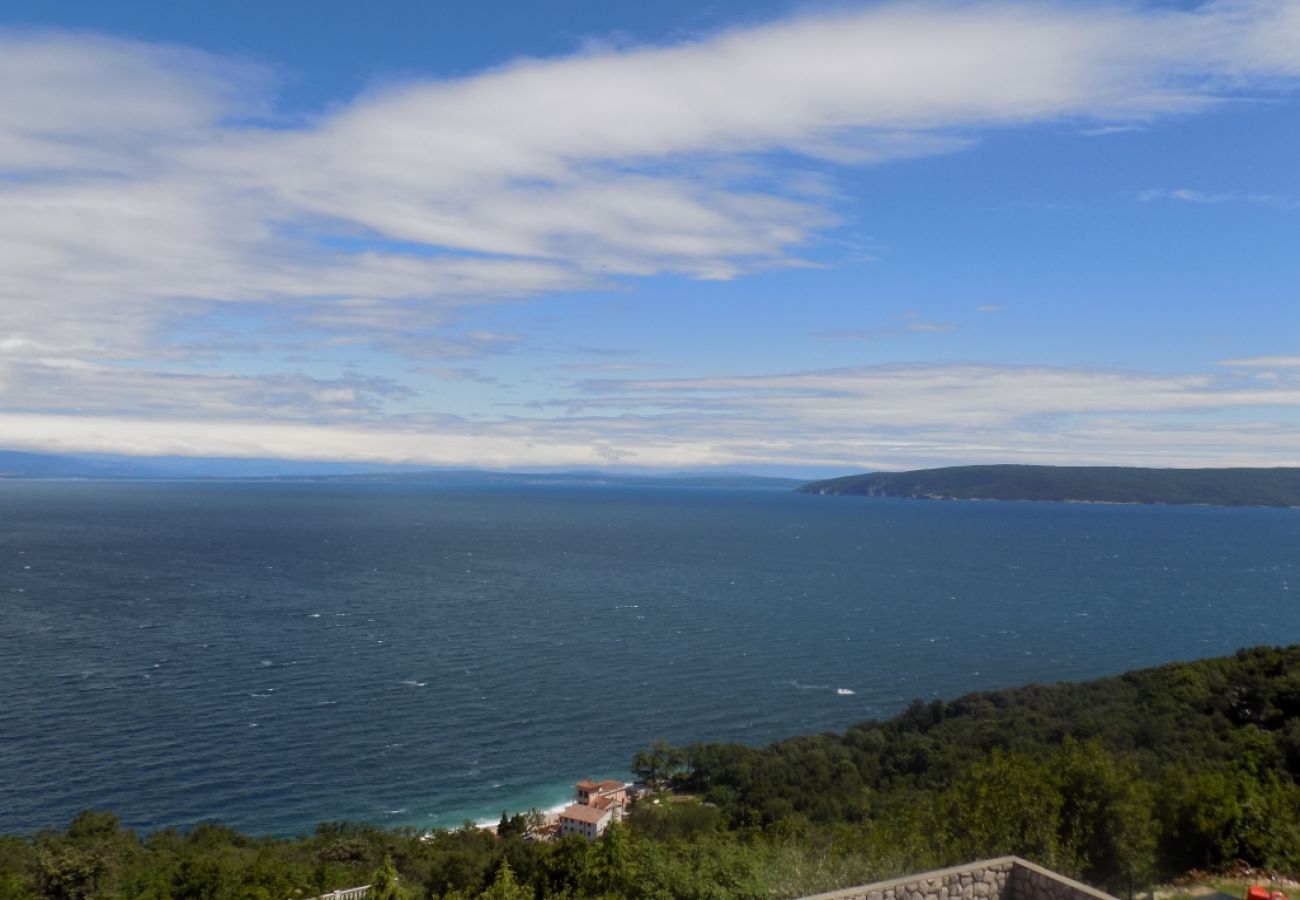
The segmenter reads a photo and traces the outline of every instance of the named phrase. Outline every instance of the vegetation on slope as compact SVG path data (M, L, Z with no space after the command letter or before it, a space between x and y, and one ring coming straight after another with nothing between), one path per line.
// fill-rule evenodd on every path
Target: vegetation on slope
M339 887L382 883L385 897L617 897L650 898L791 897L938 866L1014 852L1121 894L1193 867L1211 869L1237 860L1294 874L1300 869L1300 656L1299 647L1243 650L1234 657L1171 665L1092 682L973 694L948 703L916 703L895 719L860 723L843 733L801 737L758 748L724 744L655 745L636 755L633 771L698 799L682 803L639 803L626 826L617 826L590 847L576 835L554 843L527 843L519 836L524 817L503 818L502 840L471 826L425 838L415 831L330 822L297 839L253 838L213 824L143 836L124 830L110 813L84 812L67 830L0 838L0 898L194 898L204 900L311 897Z
M1300 506L1300 468L1153 469L1126 467L1067 467L1023 465L976 465L897 472L869 473L813 482L797 489L804 493L939 499L1018 500L1273 506Z
M904 714L886 722L864 722L839 735L801 737L759 749L727 745L697 745L685 749L683 784L717 803L732 826L778 827L793 819L814 825L851 824L868 855L902 854L917 866L952 864L974 857L1014 852L1114 889L1195 868L1215 868L1236 860L1296 872L1300 861L1300 648L1243 650L1236 657L1165 666L1098 681L967 695L953 702L914 703Z

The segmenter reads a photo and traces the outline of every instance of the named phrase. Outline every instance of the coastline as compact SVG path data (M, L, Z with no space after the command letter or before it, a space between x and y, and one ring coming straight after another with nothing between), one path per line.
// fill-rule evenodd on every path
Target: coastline
M543 827L548 828L558 824L561 813L576 803L584 803L588 801L579 799L576 791L577 781L575 781L575 793L563 802L546 808L532 807L521 809L508 809L502 812L507 818L525 814L535 809L541 814ZM474 822L475 827L496 834L500 821L500 816L490 819L482 819ZM622 784L623 789L630 792L635 788L635 782L619 779L607 779ZM428 831L425 836L431 836L434 831Z
M549 824L558 820L559 814L574 802L572 797L564 802L545 808L539 809L543 816L546 823ZM500 816L495 818L478 820L474 822L475 827L495 833L500 821ZM521 809L505 809L505 814L509 817L526 813L535 807ZM436 831L446 829L432 829L426 834L431 834Z
M540 812L548 822L557 821L560 813L575 802L575 784L585 776L575 776L562 782L553 781L531 789L521 786L508 797L501 798L500 804L489 801L466 805L464 815L457 810L417 817L403 817L404 821L392 821L381 824L385 827L406 825L417 829L426 836L441 831L454 831L467 825L484 830L495 831L503 813L508 817L524 814L534 809ZM586 776L597 780L616 780L628 787L633 785L626 772L614 775Z

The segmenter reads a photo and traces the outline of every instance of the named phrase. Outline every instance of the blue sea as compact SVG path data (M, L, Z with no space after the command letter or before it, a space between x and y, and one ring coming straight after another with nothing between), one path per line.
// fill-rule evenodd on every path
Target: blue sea
M1085 679L1169 661L1230 653L1242 646L1300 642L1300 510L918 501L822 497L759 489L432 486L407 484L51 483L0 483L0 832L63 826L82 808L111 808L130 826L148 830L214 820L257 833L294 834L338 818L417 827L450 826L563 802L579 777L624 777L633 752L655 740L761 742L893 715L913 700L1039 682Z

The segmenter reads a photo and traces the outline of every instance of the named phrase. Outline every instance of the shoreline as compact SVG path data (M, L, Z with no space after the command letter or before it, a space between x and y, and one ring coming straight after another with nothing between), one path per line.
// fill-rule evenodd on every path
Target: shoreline
M619 775L574 777L561 782L548 782L530 789L529 785L521 785L508 796L501 797L499 802L466 802L461 805L462 812L433 813L423 816L404 816L374 823L382 827L412 827L424 835L432 835L441 831L452 832L468 826L479 829L495 831L503 813L508 817L525 814L535 809L549 821L555 821L563 810L576 802L576 784L585 778L616 781L630 789L635 783L625 771Z
M569 807L579 802L575 795L560 803L545 808L533 807L512 810L508 807L503 814L510 817L525 814L535 808L542 815L544 826L549 827L558 823L560 814ZM500 817L495 818L475 820L473 824L477 828L495 834L500 823ZM620 782L625 790L631 791L635 788L636 782L620 779L608 779ZM449 829L435 829L424 832L425 837L432 836L436 831Z
M558 820L558 815L575 802L571 799L564 802L545 808L538 808L548 823ZM489 830L495 833L500 821L500 817L493 819L481 819L474 822L475 827L484 830ZM525 809L515 810L506 809L505 814L509 817L524 814L537 807L530 807ZM449 830L435 828L425 834L431 834L440 830Z

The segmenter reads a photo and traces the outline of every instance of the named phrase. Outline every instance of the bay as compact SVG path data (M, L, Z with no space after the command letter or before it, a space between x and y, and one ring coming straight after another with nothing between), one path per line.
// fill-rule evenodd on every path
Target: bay
M783 491L670 487L461 487L377 484L11 482L0 491L0 832L64 825L81 808L113 808L128 826L149 830L213 819L255 833L293 834L334 818L426 828L497 817L502 810L560 804L578 777L623 777L633 752L655 739L762 742L898 713L914 698L953 697L969 691L1095 677L1162 662L1230 653L1241 646L1300 642L1300 510L952 502L804 496Z

